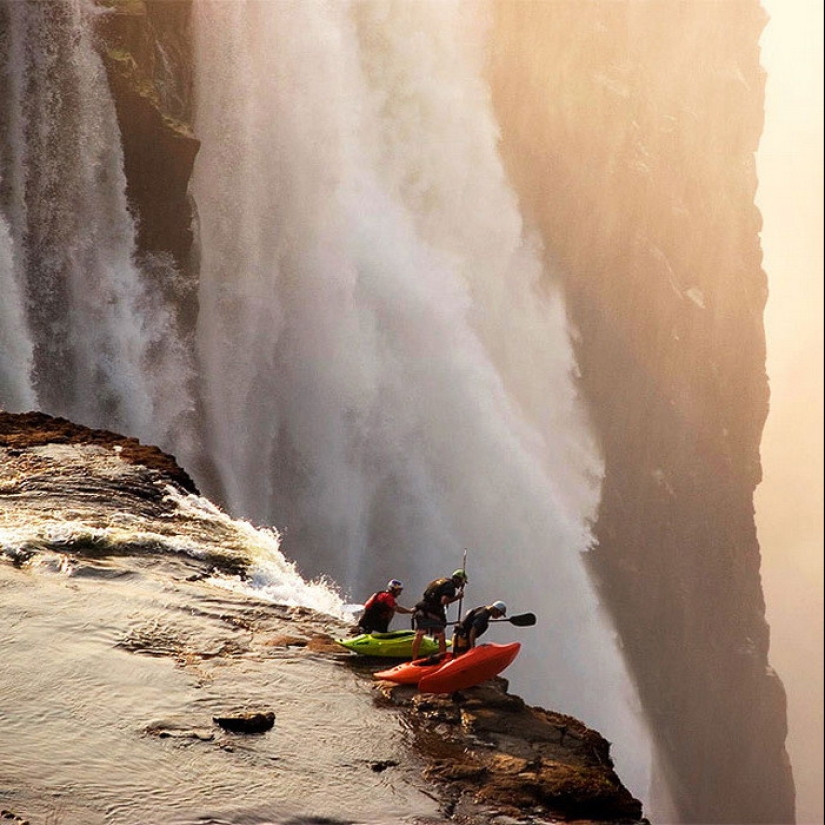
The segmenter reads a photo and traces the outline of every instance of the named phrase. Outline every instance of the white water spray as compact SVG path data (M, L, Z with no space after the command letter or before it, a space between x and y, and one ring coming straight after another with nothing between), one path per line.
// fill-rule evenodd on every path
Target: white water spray
M648 739L637 716L635 693L581 563L598 498L600 463L574 389L575 370L562 301L542 263L541 249L524 227L497 153L497 130L484 80L485 7L477 3L398 3L200 2L195 5L198 79L196 129L203 141L193 184L201 218L202 267L198 343L211 452L231 511L282 529L294 555L311 572L327 571L362 597L392 575L406 579L411 601L429 579L450 573L468 549L470 581L465 607L504 597L513 611L534 610L540 622L508 676L527 699L577 716L613 740L621 777L642 798L647 791Z
M0 302L0 352L4 353L0 361L0 408L12 411L22 411L35 408L35 394L29 379L33 361L33 349L27 324L23 298L18 279L18 269L15 262L15 246L8 224L0 214L0 290L4 298Z
M0 208L0 336L0 410L23 411L35 408L36 397L31 378L33 367L33 342L27 319L24 291L25 277L20 243L16 239L12 226L15 216L20 226L20 217L25 211L22 192L24 179L21 160L24 137L20 133L23 120L21 113L24 79L19 69L23 62L22 55L23 42L19 28L19 15L12 14L8 22L8 33L6 44L4 80L8 93L4 106L5 114L2 138L5 152L0 155L0 190L4 193Z
M163 301L162 279L176 277L171 267L155 260L147 272L135 260L135 225L128 208L119 129L103 65L93 45L91 18L102 10L89 0L74 0L59 4L24 2L7 4L10 38L3 65L9 97L3 159L4 211L0 225L0 263L4 285L4 327L17 344L16 354L4 349L3 363L22 385L10 392L4 379L2 405L15 410L38 407L92 426L102 426L169 446L184 440L192 403L186 389L190 365L173 316Z

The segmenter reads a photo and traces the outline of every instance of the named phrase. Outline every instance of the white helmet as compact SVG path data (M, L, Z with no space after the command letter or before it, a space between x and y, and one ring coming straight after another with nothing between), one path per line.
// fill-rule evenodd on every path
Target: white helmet
M506 615L506 611L507 609L505 603L502 601L496 601L490 606L503 615Z
M387 585L387 590L392 590L396 589L403 590L403 583L399 580L395 579L391 579Z

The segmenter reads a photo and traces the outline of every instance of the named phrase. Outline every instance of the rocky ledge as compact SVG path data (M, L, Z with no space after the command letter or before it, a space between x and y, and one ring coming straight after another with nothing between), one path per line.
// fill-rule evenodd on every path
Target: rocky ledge
M143 729L146 736L185 742L200 748L232 749L225 735L260 736L279 723L280 698L272 682L260 691L255 679L268 678L274 666L289 664L319 675L306 684L328 685L332 669L351 668L357 677L353 688L359 703L370 693L375 713L400 717L406 733L393 759L367 758L365 770L420 776L422 789L437 803L438 816L417 820L420 825L536 825L569 822L643 825L642 806L623 785L614 770L609 744L600 734L571 717L526 704L508 691L508 681L500 677L448 696L419 693L416 688L378 680L373 675L388 663L349 653L335 641L352 629L342 620L301 607L288 607L215 588L209 581L212 561L158 554L149 564L141 557L132 566L121 547L116 569L104 550L71 545L78 581L90 581L89 576L136 575L159 577L168 611L159 632L156 621L145 628L131 620L120 633L119 649L139 658L169 657L190 676L193 686L223 684L205 701L203 687L197 701L184 692L175 718L157 720ZM37 460L41 447L51 444L89 445L91 455L106 451L131 464L141 465L157 483L174 483L193 492L196 487L171 455L132 439L38 413L0 414L0 451L9 477L0 487L0 493L13 497L19 506L28 497L38 501L42 486L48 483L51 496L59 495L60 471ZM105 486L95 493L95 507L106 511ZM20 811L5 810L1 816L21 823ZM125 490L118 490L118 513L126 506ZM94 463L90 462L85 492L93 481ZM131 483L131 476L122 476L121 484ZM350 689L338 681L336 690ZM74 592L63 587L57 595Z
M104 430L88 428L59 417L54 417L38 412L16 414L0 411L0 448L7 448L14 455L19 455L24 449L51 444L88 444L110 449L118 453L121 459L132 464L143 466L165 477L188 492L198 494L198 489L190 476L181 468L173 457L165 453L157 447L144 445L137 440Z
M507 681L499 676L484 684L449 696L420 693L413 687L383 681L376 683L377 702L404 707L412 727L416 751L425 759L424 777L439 786L445 814L451 822L482 824L565 822L642 823L642 806L621 783L613 768L607 740L572 717L526 705L522 699L507 692Z

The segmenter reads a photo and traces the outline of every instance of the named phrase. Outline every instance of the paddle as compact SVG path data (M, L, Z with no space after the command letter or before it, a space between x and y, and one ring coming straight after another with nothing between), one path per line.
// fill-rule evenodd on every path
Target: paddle
M522 614L517 614L507 618L491 619L488 621L493 622L508 622L516 626L532 626L536 624L536 616L532 613L526 613ZM455 622L454 625L462 624L460 622Z
M508 618L490 619L491 622L509 622L514 625L519 627L526 626L532 626L536 624L536 616L532 613L525 613L523 614L517 614Z
M461 591L461 595L459 599L458 606L458 616L459 620L461 619L464 587L466 582L462 584ZM465 571L466 575L467 551L465 547L463 554L462 565L461 569Z

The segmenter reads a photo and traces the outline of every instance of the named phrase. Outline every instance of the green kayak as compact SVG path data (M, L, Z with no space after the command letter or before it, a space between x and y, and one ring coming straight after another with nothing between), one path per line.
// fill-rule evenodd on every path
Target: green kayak
M416 632L412 630L399 630L386 633L380 633L364 634L347 639L335 639L337 643L361 655L391 658L411 658L412 652L412 645ZM421 643L418 654L421 658L438 652L438 641L425 635Z

